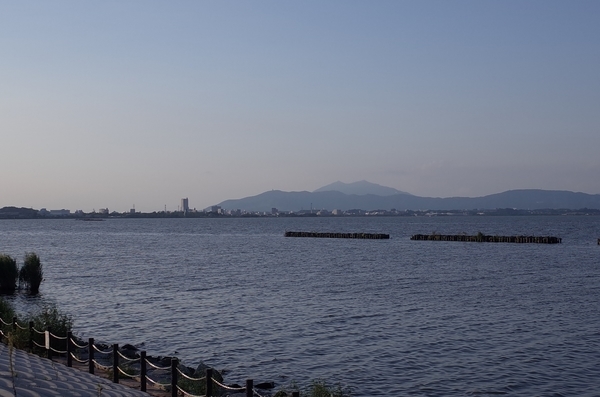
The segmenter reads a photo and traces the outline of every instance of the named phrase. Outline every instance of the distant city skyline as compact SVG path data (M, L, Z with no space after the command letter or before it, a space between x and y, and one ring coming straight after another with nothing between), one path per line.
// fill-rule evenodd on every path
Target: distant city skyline
M177 3L42 1L0 3L0 88L0 205L33 208L129 211L133 204L141 212L176 210L188 196L190 208L206 208L226 200L256 195L269 190L312 191L336 181L351 182L367 180L421 197L478 197L515 189L565 190L600 195L600 88L599 1L530 1L524 2L466 1L373 2L345 1L285 3L275 1L243 2L197 2L186 0Z

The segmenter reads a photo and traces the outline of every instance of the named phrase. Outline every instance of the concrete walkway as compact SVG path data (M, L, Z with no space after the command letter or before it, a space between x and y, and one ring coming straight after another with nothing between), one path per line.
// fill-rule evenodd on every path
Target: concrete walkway
M149 397L149 394L128 387L120 384L116 384L107 379L87 373L17 349L12 349L0 342L0 397L87 397Z

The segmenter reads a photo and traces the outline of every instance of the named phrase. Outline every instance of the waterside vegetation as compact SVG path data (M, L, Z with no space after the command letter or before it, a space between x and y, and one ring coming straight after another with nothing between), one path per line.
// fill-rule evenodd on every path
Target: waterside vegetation
M296 382L292 382L290 385L280 388L272 397L288 397L293 396L295 391L301 397L348 397L352 396L352 389L348 387L343 387L342 385L338 384L331 385L326 381L322 379L316 379L311 381L309 385L301 388Z
M19 272L17 265L16 260L8 255L0 254L0 293L14 293L16 289L17 284L16 284Z
M19 272L19 283L24 283L28 291L33 294L38 294L40 285L43 280L43 276L42 265L40 259L38 255L34 253L27 253L25 256L24 263Z
M62 312L54 305L46 305L36 312L27 316L20 317L23 324L30 324L35 328L41 330L49 330L58 335L65 335L73 330L73 321L70 316ZM11 304L0 296L0 318L2 321L0 324L0 329L3 335L7 337L8 341L13 347L24 350L31 349L30 342L30 328L17 326L14 321L18 316ZM55 348L60 349L64 349L65 342L57 341ZM41 355L44 353L43 349L36 348L31 352Z
M12 294L17 290L17 279L19 283L18 289L24 289L32 294L37 294L43 279L43 274L42 265L39 256L32 252L25 255L23 266L19 270L16 260L8 255L4 254L0 254L0 293L7 294Z

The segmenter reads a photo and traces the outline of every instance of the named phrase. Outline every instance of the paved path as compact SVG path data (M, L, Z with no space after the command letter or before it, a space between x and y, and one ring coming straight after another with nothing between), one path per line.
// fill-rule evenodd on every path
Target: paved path
M107 379L87 373L17 349L12 349L0 342L0 397L88 397L149 397L149 394L118 384L113 383Z

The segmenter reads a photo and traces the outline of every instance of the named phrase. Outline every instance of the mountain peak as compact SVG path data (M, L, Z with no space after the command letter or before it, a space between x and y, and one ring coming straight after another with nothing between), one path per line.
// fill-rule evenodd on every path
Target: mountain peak
M381 196L390 196L400 194L410 194L396 189L369 182L365 180L361 180L353 183L345 183L338 181L322 187L314 191L315 192L337 191L349 195L367 195L369 194Z

